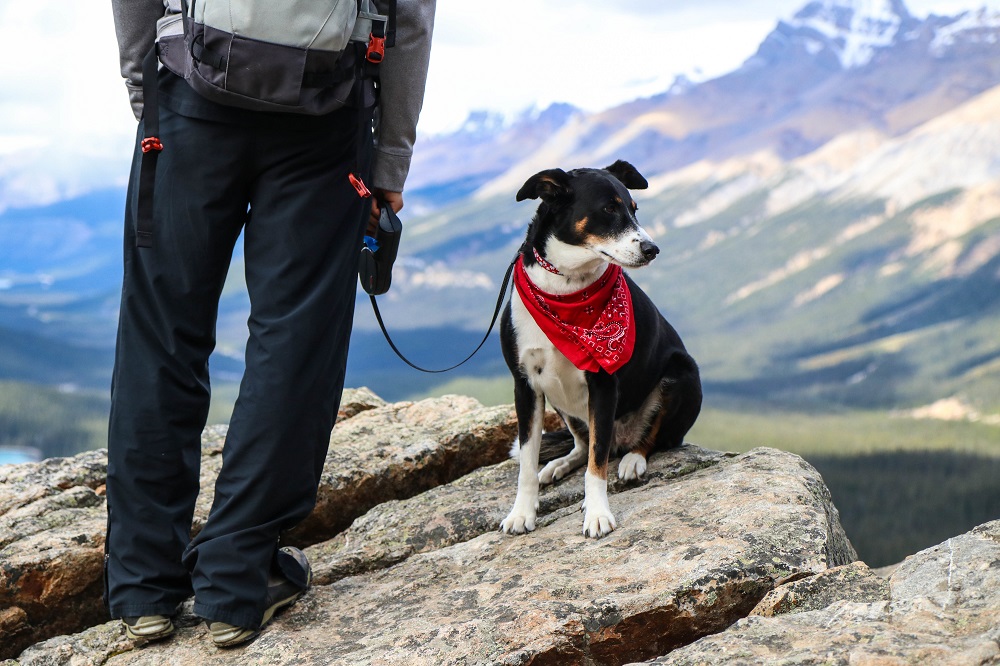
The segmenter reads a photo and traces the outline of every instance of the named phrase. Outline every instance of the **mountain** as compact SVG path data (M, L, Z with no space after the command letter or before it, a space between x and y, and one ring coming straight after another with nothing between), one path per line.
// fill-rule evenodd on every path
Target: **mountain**
M485 186L489 194L512 188L521 174L552 164L605 164L625 153L643 172L666 173L705 159L720 160L766 150L786 161L810 153L842 133L868 129L891 136L902 134L1000 82L1000 61L997 57L1000 15L983 11L949 18L931 17L922 22L910 16L900 1L847 2L842 0L807 4L790 22L779 22L752 57L734 72L689 88L636 101L562 126L543 144L523 156L494 187Z
M682 334L701 367L712 400L760 400L812 408L917 406L955 395L986 413L1000 409L1000 342L994 334L1000 324L1000 168L1000 87L996 87L894 138L866 130L843 134L818 150L790 161L769 153L716 161L702 160L681 170L651 175L651 190L639 192L640 218L664 250L652 265L632 273ZM410 247L418 256L443 256L452 273L470 272L492 280L491 289L456 285L431 292L403 277L393 300L382 309L400 325L410 317L420 327L430 315L468 327L470 313L476 313L483 328L502 268L516 249L533 207L514 204L510 193L446 207L415 223ZM480 233L493 240L477 251L474 239ZM447 309L431 310L427 301L454 303Z
M915 406L955 395L982 411L1000 410L1000 339L1000 168L1000 14L983 10L918 21L901 2L813 2L777 26L742 67L722 77L591 115L574 115L465 199L449 203L410 223L406 248L416 265L412 276L404 272L387 309L399 328L449 320L462 327L486 326L492 290L474 285L488 281L495 290L507 261L517 248L533 208L513 203L513 192L534 172L549 167L600 166L621 157L635 163L651 182L650 190L638 193L641 219L665 250L654 264L633 274L673 321L701 363L710 393L718 399L760 400L818 408ZM433 267L456 278L428 289L421 275ZM479 151L503 148L501 137L482 136ZM440 184L452 176L445 164L432 173ZM449 304L447 309L428 307L430 301Z
M484 111L472 113L456 132L435 136L421 137L413 158L411 176L407 182L407 202L418 208L430 208L461 199L475 191L485 183L509 170L526 153L530 152L565 125L585 115L578 109L565 103L556 103L542 110L531 109L508 121L501 115Z
M419 364L439 368L461 360L486 330L504 271L519 245L534 209L513 195L529 175L549 167L601 166L621 157L637 165L651 185L638 194L640 219L664 250L654 263L632 275L664 310L701 364L709 400L829 409L848 407L911 409L949 398L982 415L1000 408L1000 163L1000 13L983 10L917 19L900 0L828 0L809 3L774 29L740 68L707 82L680 82L664 93L592 114L561 104L507 119L488 113L474 114L458 132L418 140L407 195L404 241L390 292L379 300L388 327L401 348ZM56 207L10 210L0 216L0 245L19 248L0 270L0 350L15 349L17 335L30 336L32 349L45 343L110 346L113 337L120 204L103 203L100 215L88 212L94 203L83 197ZM393 358L364 300L359 298L348 383L369 384L388 399L403 399L456 376L420 376ZM219 328L220 345L232 373L245 337L246 301L239 263L232 268ZM479 378L506 375L496 344L487 344L466 372ZM18 376L44 377L40 364L26 363Z
M901 0L867 0L835 1L811 2L797 12L789 22L781 21L761 45L755 57L757 63L791 59L811 60L834 69L853 69L867 65L879 51L890 48L906 39L908 34L919 27L919 21L913 18Z

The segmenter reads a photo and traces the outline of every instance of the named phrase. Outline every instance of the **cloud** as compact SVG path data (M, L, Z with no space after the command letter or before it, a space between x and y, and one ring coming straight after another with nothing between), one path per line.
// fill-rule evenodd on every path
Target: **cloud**
M807 0L632 0L627 3L609 3L602 0L507 0L487 4L465 0L439 0L431 68L421 125L424 132L456 128L472 109L492 109L510 114L561 100L589 110L598 110L665 90L678 73L704 79L729 71L751 55L779 18L791 16ZM0 0L0 206L60 198L83 189L121 182L127 173L135 127L120 74L111 3L58 0ZM915 14L951 14L982 3L974 0L910 0L907 4Z
M117 48L110 3L84 3L61 0L0 0L0 207L45 203L97 187L118 183L126 175L136 126L119 73Z
M699 9L696 3L625 3L511 0L492 4L486 13L482 5L461 0L440 0L422 128L433 131L458 126L471 108L485 108L512 113L534 104L542 106L562 100L589 110L599 110L642 96L647 96L666 90L678 74L700 79L725 73L749 57L778 20L772 11L753 13L744 8L726 12L723 2L709 2L707 9ZM792 6L798 2L773 0L769 5Z

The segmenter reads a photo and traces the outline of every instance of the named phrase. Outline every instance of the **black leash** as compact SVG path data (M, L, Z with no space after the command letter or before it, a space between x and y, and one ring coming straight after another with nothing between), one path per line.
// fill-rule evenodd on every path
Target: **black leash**
M490 336L498 317L507 291L514 266L520 257L519 252L511 262L506 271L490 325L484 337L477 347L461 362L444 369L426 369L411 362L402 354L393 342L384 324L374 295L369 295L376 318L384 336L390 346L399 358L412 368L425 373L444 373L459 367L471 359L482 347Z

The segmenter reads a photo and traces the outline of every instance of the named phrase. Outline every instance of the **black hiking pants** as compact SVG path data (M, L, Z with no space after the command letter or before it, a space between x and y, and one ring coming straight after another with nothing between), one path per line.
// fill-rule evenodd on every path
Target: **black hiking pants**
M325 117L325 121L229 123L184 116L160 107L160 137L164 146L156 172L153 247L135 247L135 220L139 150L134 157L125 218L124 277L112 393L109 439L106 599L112 618L174 614L177 604L195 594L195 612L205 619L256 628L262 619L268 573L274 562L280 534L302 520L312 510L342 391L355 299L357 260L369 204L349 185L348 174L357 161L358 111L347 108ZM240 230L244 232L246 282L251 302L245 371L227 435L210 515L196 538L190 536L200 477L201 437L209 409L209 356L214 348L219 299ZM364 147L364 161L370 160L370 145Z

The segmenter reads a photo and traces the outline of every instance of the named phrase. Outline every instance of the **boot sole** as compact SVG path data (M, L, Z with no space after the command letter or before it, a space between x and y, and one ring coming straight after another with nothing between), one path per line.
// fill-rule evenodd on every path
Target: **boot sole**
M133 626L122 622L125 628L126 634L130 639L137 640L154 641L161 640L173 635L175 628L173 624L168 620L166 626L157 631L145 633L133 631L136 629L140 629L145 625L137 625Z
M215 633L211 631L213 638L213 642L216 647L223 648L235 647L249 642L256 638L277 612L282 609L292 605L306 592L304 590L294 596L280 601L274 604L265 610L261 624L259 628L253 630L249 629L244 629L238 634L232 637L221 640L217 640Z

